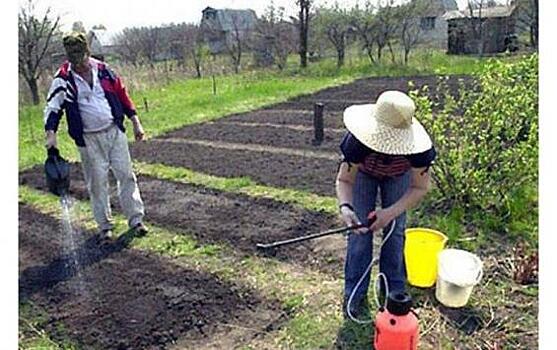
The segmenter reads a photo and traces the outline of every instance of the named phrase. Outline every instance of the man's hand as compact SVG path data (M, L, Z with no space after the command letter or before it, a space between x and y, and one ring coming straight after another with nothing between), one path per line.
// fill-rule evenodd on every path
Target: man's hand
M378 209L378 210L370 212L368 215L368 219L370 219L370 223L372 221L372 217L375 217L375 221L370 225L370 230L373 232L381 229L388 225L394 218L390 211L387 209Z
M348 227L353 226L361 225L361 223L353 210L346 206L342 206L340 210L342 219ZM359 229L355 229L354 232L357 233L361 234L369 232L367 228L361 228Z
M144 140L145 134L145 133L141 124L141 123L136 115L132 119L134 136L136 141L140 141Z
M45 145L47 149L52 147L56 147L57 145L57 139L55 131L49 130L46 132L46 140Z

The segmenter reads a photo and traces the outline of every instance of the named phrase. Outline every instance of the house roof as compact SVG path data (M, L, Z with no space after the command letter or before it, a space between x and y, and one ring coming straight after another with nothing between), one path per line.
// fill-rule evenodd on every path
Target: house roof
M482 8L481 11L478 9L473 10L472 17L492 18L501 17L507 17L511 16L516 7L515 4L511 6L499 6L486 8ZM470 18L470 11L466 10L462 11L450 11L444 14L443 17L446 20L461 18Z
M216 9L208 7L201 12L205 13L207 11L216 11L217 21L223 31L233 31L236 25L241 30L250 29L254 27L257 20L256 14L253 10L249 9Z
M433 16L438 16L443 14L447 12L448 11L458 10L458 6L456 2L456 0L428 0L427 14Z
M115 44L114 41L114 35L108 32L104 29L94 29L89 31L88 37L90 43L92 39L94 36L102 46L111 46Z

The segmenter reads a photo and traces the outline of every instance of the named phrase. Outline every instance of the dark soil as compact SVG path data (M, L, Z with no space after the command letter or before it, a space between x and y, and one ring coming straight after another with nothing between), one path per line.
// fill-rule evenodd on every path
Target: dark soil
M146 220L159 226L192 235L201 243L225 243L234 249L244 254L270 253L277 259L297 262L339 276L342 272L342 261L339 261L338 253L330 253L314 247L314 242L301 243L278 249L273 252L259 252L255 244L287 239L322 231L340 226L338 218L325 214L306 210L269 199L261 198L253 198L245 195L223 192L193 185L161 180L146 176L139 176L138 181L142 197L146 207ZM70 194L79 200L88 200L88 196L79 165L72 164ZM36 168L20 174L20 183L45 191L46 187L41 168ZM111 203L115 209L119 210L117 197L113 190ZM117 188L112 184L111 189Z
M143 143L134 143L131 148L132 157L136 160L152 163L160 163L171 166L183 167L204 173L224 177L239 177L246 176L261 184L282 188L290 188L312 192L322 195L333 196L335 192L334 185L338 165L336 161L320 158L302 157L294 155L278 154L262 151L251 151L224 149L192 144L180 144L169 142Z
M374 103L381 92L388 90L398 90L406 92L420 88L427 85L429 88L429 93L433 100L437 101L441 101L436 95L439 76L413 76L411 77L377 77L360 79L348 84L330 88L324 89L314 94L302 96L274 105L268 107L265 109L290 109L313 110L315 103L323 103L327 111L341 111L353 104ZM448 78L447 84L453 96L457 96L460 82L468 86L474 85L474 81L470 76L458 75L453 75ZM414 87L410 87L409 82L413 83Z
M215 121L216 125L221 122L265 123L280 125L300 125L309 127L313 127L313 112L310 111L298 110L289 111L285 110L276 110L272 111L267 109L232 115ZM342 116L342 111L331 111L325 108L323 113L324 119L324 127L329 128L344 129L344 126Z
M258 144L267 146L287 148L319 150L324 150L332 152L338 152L338 147L346 131L328 130L324 130L324 141L318 146L313 144L314 134L313 130L294 130L286 128L279 128L264 126L258 126L218 123L210 123L197 124L165 135L164 138L182 138L195 140L196 139L246 144Z
M63 233L57 220L37 212L24 205L19 205L19 276L20 302L30 301L47 314L44 323L39 326L45 329L51 338L61 341L69 339L85 349L164 349L179 339L191 344L200 343L225 324L239 325L253 330L237 336L245 339L230 339L229 348L233 348L257 335L257 330L263 330L281 317L283 312L278 301L265 299L248 288L225 281L212 274L182 267L167 258L141 251L125 249L132 238L128 233L116 240L100 242L92 232L82 232L78 234L81 241L74 251L65 253ZM71 264L70 256L77 256L80 264Z

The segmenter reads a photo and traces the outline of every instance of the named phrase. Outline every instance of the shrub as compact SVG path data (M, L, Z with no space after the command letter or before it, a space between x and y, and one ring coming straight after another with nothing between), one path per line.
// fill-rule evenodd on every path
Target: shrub
M431 197L436 208L444 210L457 207L465 208L466 219L490 216L497 218L502 224L511 222L512 208L516 206L516 199L512 197L524 188L536 186L538 177L538 55L534 54L514 62L490 61L479 75L473 88L461 86L457 94L451 94L445 79L441 79L436 91L428 91L427 87L410 92L417 105L416 115L431 135L438 152L438 157L432 171L432 177L436 186Z

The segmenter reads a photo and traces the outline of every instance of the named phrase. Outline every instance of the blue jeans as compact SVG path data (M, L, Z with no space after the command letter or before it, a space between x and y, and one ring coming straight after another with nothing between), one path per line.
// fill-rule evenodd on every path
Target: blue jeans
M381 180L358 171L353 189L353 203L356 214L362 223L367 224L369 212L375 210L378 189L380 189L382 207L387 207L393 204L401 198L409 187L410 175L409 171L398 177ZM405 238L406 214L405 212L396 218L396 227L387 242L383 245L379 265L380 271L384 273L387 278L389 291L401 292L405 290L406 280L406 269L403 252ZM351 234L348 239L345 268L345 298L349 297L364 272L372 260L372 232L364 234ZM370 282L370 274L368 274L354 295L355 300L366 296ZM391 230L391 222L383 230L383 238Z

